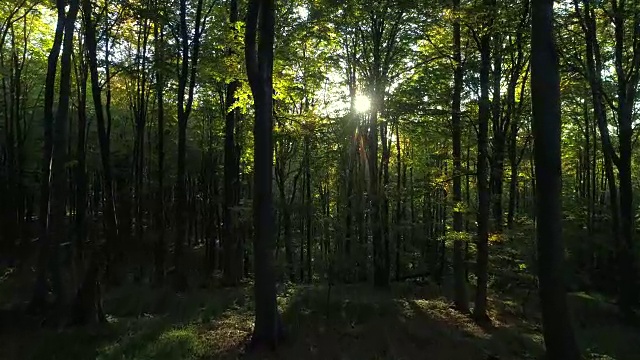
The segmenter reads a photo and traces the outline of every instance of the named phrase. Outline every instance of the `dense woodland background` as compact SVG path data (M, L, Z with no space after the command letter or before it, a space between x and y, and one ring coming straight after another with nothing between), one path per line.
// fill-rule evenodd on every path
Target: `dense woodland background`
M7 0L0 7L0 305L0 358L234 358L245 352L240 345L253 330L252 345L285 343L278 357L361 358L524 359L542 354L543 336L549 359L579 359L579 352L616 359L636 359L640 337L637 327L640 281L637 215L639 170L637 92L640 75L640 2L627 0L408 1L244 0Z

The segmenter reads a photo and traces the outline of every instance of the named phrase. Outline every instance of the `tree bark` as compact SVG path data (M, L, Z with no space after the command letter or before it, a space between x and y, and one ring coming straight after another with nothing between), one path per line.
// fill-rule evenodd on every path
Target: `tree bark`
M53 290L56 294L56 306L62 306L67 301L61 274L58 252L60 248L59 244L65 241L67 236L67 227L66 204L68 194L66 165L68 160L68 134L67 130L70 104L71 86L71 56L73 52L73 42L76 17L79 7L78 0L71 0L65 20L63 43L63 47L60 60L60 73L59 96L53 131L53 146L52 150L50 186L51 194L49 216L49 233L52 248L51 259L51 269Z
M50 173L53 144L53 135L54 113L53 107L55 94L55 84L58 61L62 44L66 16L64 0L56 0L57 20L53 44L48 56L44 95L44 119L43 123L44 133L43 158L41 171L39 215L39 250L34 291L29 307L32 312L41 312L46 305L46 297L48 290L47 271L49 267L51 254L51 240L48 233L49 208L50 200Z
M481 57L480 72L480 86L481 92L479 102L478 146L477 165L477 187L478 197L477 230L476 284L475 305L473 312L474 319L478 322L490 322L487 312L488 255L488 243L489 221L490 201L489 186L487 176L488 152L488 131L491 114L489 95L489 77L491 57L491 36L486 28L480 39L480 53ZM485 0L484 5L489 9L495 5L495 0Z
M157 238L155 243L154 256L155 278L156 283L160 284L164 282L165 274L165 257L166 253L165 234L165 219L164 198L165 194L164 185L164 159L165 155L164 144L164 127L165 123L164 114L164 78L163 74L164 50L164 25L158 19L154 25L154 37L156 53L155 56L155 63L157 114L157 167L157 179L158 183L156 203L156 224ZM159 13L158 1L156 1L156 8Z
M311 194L311 182L310 159L310 135L306 133L304 141L304 165L305 173L304 171L305 197L305 219L306 241L307 256L306 259L306 267L307 277L306 282L311 283L313 278L312 265L312 248L311 244L312 238L312 227L313 205Z
M87 192L86 165L86 153L87 115L86 110L88 67L84 57L85 50L84 46L80 46L78 54L80 71L76 73L76 79L78 90L78 103L77 146L76 153L77 165L75 170L76 192L75 196L76 212L76 244L75 248L76 256L76 261L80 264L84 258L84 246L86 241L87 235L86 215L87 209Z
M253 348L266 346L274 349L283 336L283 329L276 301L276 285L273 261L273 232L274 228L272 192L273 146L273 123L272 119L273 103L273 77L275 6L273 0L251 0L248 5L248 12L245 31L245 57L247 72L254 100L255 119L254 128L254 178L253 219L255 235L254 239L255 297L255 324L251 341Z
M463 85L463 70L461 50L461 27L459 17L456 15L453 25L453 40L454 84L452 98L452 116L453 168L453 229L455 238L453 248L454 304L458 311L465 313L469 312L467 287L464 262L464 241L459 237L463 235L462 190L462 181L461 176L462 172L461 157L461 135L462 131L461 122L461 96ZM453 0L453 11L457 14L460 9L460 0Z
M224 249L223 282L228 286L237 286L242 278L242 267L243 250L240 244L239 232L237 228L237 221L239 201L239 164L235 136L237 112L234 107L236 92L239 86L239 81L234 79L227 85L226 102L224 153L224 219L223 223L224 231L223 245ZM238 16L238 5L237 0L230 0L229 17L230 25L234 34ZM229 55L234 55L233 50L229 48Z
M91 251L88 269L74 300L74 307L73 322L82 324L93 322L101 322L105 320L101 305L100 279L102 271L107 263L113 251L112 247L118 236L117 222L113 189L113 180L111 166L108 124L106 124L103 111L97 61L97 52L95 23L93 22L92 3L88 0L82 0L82 6L85 34L85 42L89 63L89 70L92 94L98 130L98 137L100 148L100 155L102 164L103 184L105 194L104 209L106 239L103 246L96 244Z
M187 232L187 188L186 165L186 135L188 120L192 109L199 56L201 35L203 29L202 20L203 0L198 0L196 6L194 35L189 34L187 26L187 15L188 9L187 0L180 0L179 8L180 26L180 43L181 57L178 78L177 116L178 120L178 145L177 168L175 192L175 219L176 223L175 230L173 263L174 267L173 280L173 287L179 291L184 291L188 286L184 261L184 254ZM191 37L192 43L188 44Z
M561 275L565 273L564 262L564 246L562 236L562 225L561 132L560 93L559 68L553 33L553 0L532 0L532 37L531 41L532 63L532 75L531 82L536 185L544 189L536 194L538 264L538 272L543 325L543 331L548 359L576 360L581 358L574 335L566 298L564 281Z

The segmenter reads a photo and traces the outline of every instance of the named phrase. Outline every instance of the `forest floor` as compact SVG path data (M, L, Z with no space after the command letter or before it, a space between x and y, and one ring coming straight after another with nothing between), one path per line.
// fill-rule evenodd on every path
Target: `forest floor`
M245 353L253 324L253 293L251 283L238 288L193 288L188 293L178 294L169 289L132 284L108 290L104 296L104 308L109 323L97 326L62 328L41 325L40 320L27 317L18 310L29 297L32 281L15 272L0 270L0 360L155 359L164 360L203 359L228 359L355 360L384 359L475 360L540 359L544 351L536 279L533 273L535 262L528 251L533 245L520 241L494 245L491 250L489 315L493 322L492 327L479 327L469 317L452 309L450 275L445 276L442 287L428 280L395 282L387 290L376 290L369 284L312 285L284 284L278 288L278 303L286 329L286 339L273 353ZM568 295L578 342L587 359L636 360L640 358L640 328L622 325L615 304L603 296L575 292Z
M389 290L377 291L367 284L326 286L316 285L291 285L280 290L279 303L287 329L287 340L274 353L246 354L244 349L250 335L253 320L251 286L233 289L197 290L180 295L167 290L135 287L131 286L112 291L105 298L105 310L109 315L109 323L101 326L64 329L41 328L35 324L22 324L0 316L0 359L8 360L47 359L235 359L456 359L464 360L507 359L539 359L543 351L539 314L533 305L526 305L528 299L513 300L506 296L492 297L490 315L494 322L491 328L479 328L469 318L451 309L451 304L436 285L409 283L396 283ZM626 360L637 359L640 348L640 330L625 327L618 323L610 305L600 299L582 294L571 294L579 343L591 359L609 359ZM533 292L531 304L537 303Z

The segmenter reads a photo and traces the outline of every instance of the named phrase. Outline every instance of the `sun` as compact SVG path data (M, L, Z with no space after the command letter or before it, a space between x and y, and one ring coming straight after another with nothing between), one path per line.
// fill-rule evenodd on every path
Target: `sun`
M302 6L298 6L300 7L297 7L295 11L296 11L297 15L303 20L307 20L309 15L309 11L306 7Z
M367 112L370 108L371 105L370 100L366 95L357 95L355 99L355 108L356 112L361 113Z

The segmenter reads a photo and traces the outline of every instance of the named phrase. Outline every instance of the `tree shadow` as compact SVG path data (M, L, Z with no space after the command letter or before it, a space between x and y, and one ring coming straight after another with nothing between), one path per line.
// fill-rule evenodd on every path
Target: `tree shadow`
M177 294L166 289L153 289L145 288L117 290L105 299L105 309L108 315L109 323L91 326L60 328L52 328L42 327L23 315L18 315L16 326L5 326L4 331L0 331L0 359L7 359L195 359L207 357L212 353L204 343L209 340L201 335L214 328L214 324L230 312L249 312L248 306L253 302L248 298L249 288L226 289L213 297L210 291L196 291L185 294Z
M0 332L0 359L18 359L297 359L462 359L466 360L505 359L535 359L543 355L541 329L536 319L527 319L505 310L508 298L492 299L490 311L495 326L488 328L479 327L468 316L453 310L450 301L443 297L436 286L397 283L386 290L375 290L368 284L328 286L324 285L288 286L281 290L278 299L287 336L275 351L246 352L253 325L253 303L251 287L195 291L184 294L175 294L168 290L130 290L115 291L105 298L105 308L110 317L110 323L100 326L62 329L40 328L33 324L21 326L18 318L0 315L0 321L6 324ZM623 328L612 321L608 326L578 328L579 340L584 349L596 354L609 355L617 359L635 359L640 339L638 332ZM611 335L604 339L601 332L607 328Z
M393 288L387 291L377 291L366 285L344 285L330 289L326 286L299 287L287 300L282 313L288 335L286 342L272 353L257 353L243 354L242 350L234 352L246 359L436 359L484 360L494 357L501 359L522 359L526 356L538 356L542 351L541 345L519 334L516 328L499 327L490 332L486 332L473 323L468 317L453 310L450 303L444 298L425 294L434 292L403 286Z

